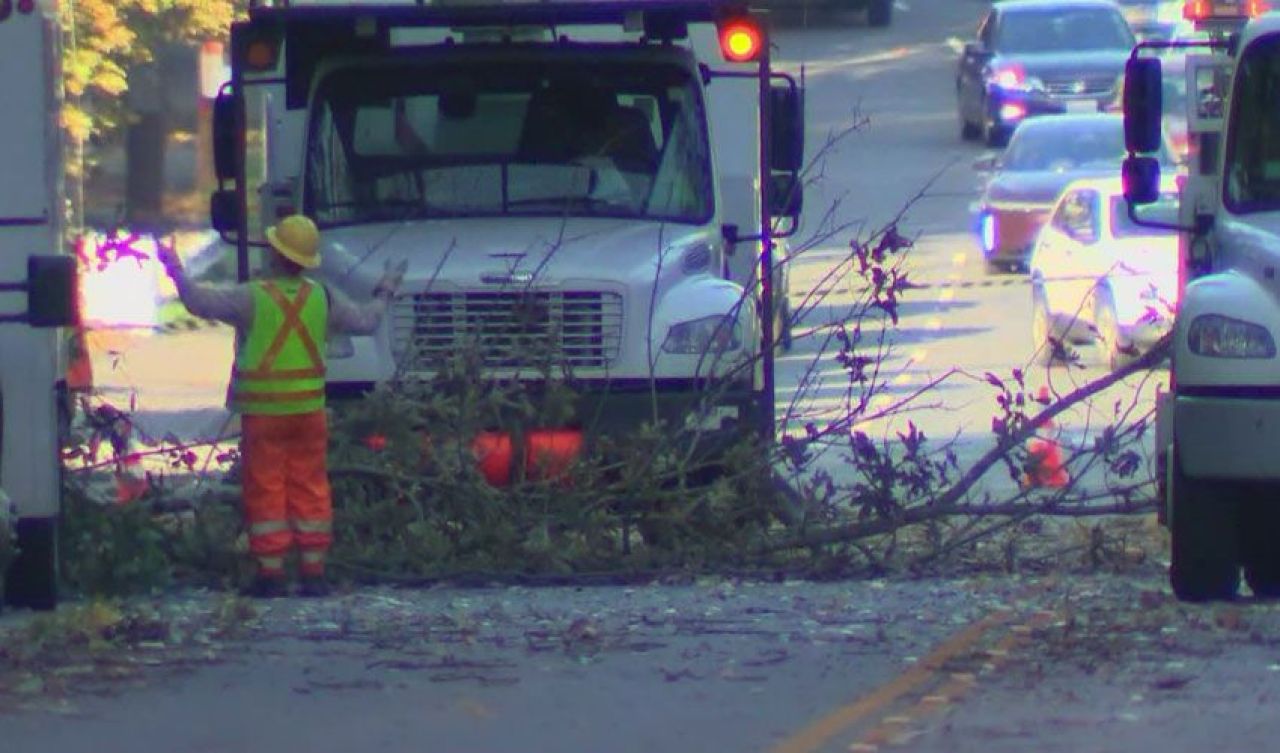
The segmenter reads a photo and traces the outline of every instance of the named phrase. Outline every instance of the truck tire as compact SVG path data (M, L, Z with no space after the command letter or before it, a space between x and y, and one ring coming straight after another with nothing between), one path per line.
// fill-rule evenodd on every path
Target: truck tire
M892 18L893 4L893 0L870 0L867 10L867 15L868 25L872 27L881 28L889 26Z
M1172 502L1170 514L1171 545L1170 584L1178 599L1191 602L1233 599L1237 593L1240 579L1238 528L1238 502L1234 489L1227 484L1189 478L1183 473L1176 445L1172 457Z
M38 610L54 610L57 602L57 527L55 518L20 518L15 526L19 553L5 577L4 600L7 605Z
M1272 599L1280 597L1280 551L1275 549L1276 534L1280 532L1280 509L1276 508L1269 495L1250 501L1253 503L1242 514L1241 538L1245 579L1255 597L1262 599Z

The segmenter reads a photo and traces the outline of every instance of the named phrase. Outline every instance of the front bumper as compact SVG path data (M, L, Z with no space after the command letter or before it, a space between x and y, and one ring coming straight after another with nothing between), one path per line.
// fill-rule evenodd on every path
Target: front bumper
M988 92L988 118L999 129L1012 129L1023 120L1029 117L1056 115L1079 112L1084 113L1104 111L1112 102L1115 95L1114 91L1091 94L1057 96L1038 91L1022 91L991 87Z
M1280 391L1264 388L1182 388L1174 398L1174 430L1175 444L1184 473L1194 478L1212 478L1228 480L1280 480Z
M977 231L979 244L987 261L1005 263L1015 262L1024 263L1029 259L1034 244L1041 229L1048 220L1051 208L1046 205L1018 205L1015 201L1003 205L987 205L980 208L977 217ZM992 230L984 230L984 222L992 222Z
M731 441L748 434L762 435L766 430L767 405L761 393L754 392L747 386L710 385L696 380L672 379L645 380L636 379L585 383L574 386L576 396L569 420L561 427L540 428L580 428L587 438L622 437L658 420L669 428L710 441ZM326 387L327 398L332 404L361 397L375 388L371 382L330 382ZM496 416L494 429L519 423L518 416ZM542 391L537 384L529 383L527 395L535 405Z

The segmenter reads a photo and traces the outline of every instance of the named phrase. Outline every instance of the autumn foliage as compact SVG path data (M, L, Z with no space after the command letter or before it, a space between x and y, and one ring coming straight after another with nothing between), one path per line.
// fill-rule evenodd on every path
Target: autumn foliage
M129 121L124 96L128 90L130 77L140 66L153 61L153 51L164 45L226 39L237 5L230 0L77 0L60 4L61 19L65 35L63 65L66 100L64 123L70 138L82 143L95 136L105 135Z

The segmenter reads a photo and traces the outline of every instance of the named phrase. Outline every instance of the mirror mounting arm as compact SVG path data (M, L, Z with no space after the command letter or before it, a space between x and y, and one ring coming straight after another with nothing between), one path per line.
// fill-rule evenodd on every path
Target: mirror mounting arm
M1157 222L1143 219L1137 216L1137 204L1126 199L1127 214L1128 218L1135 226L1153 229L1165 230L1203 235L1212 229L1214 219L1212 215L1199 213L1196 217L1196 224L1192 226L1187 226L1175 223L1169 223Z

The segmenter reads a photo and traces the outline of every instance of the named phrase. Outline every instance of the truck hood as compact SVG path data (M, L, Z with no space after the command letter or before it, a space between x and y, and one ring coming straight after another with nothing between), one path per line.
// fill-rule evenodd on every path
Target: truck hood
M373 288L388 262L408 261L405 290L433 286L476 289L516 286L555 287L576 281L645 279L651 282L663 270L681 271L685 255L700 245L715 250L720 242L719 234L702 227L632 220L568 218L493 218L489 217L373 224L325 229L323 235L321 275L350 292L367 292ZM707 267L717 254L707 254Z

